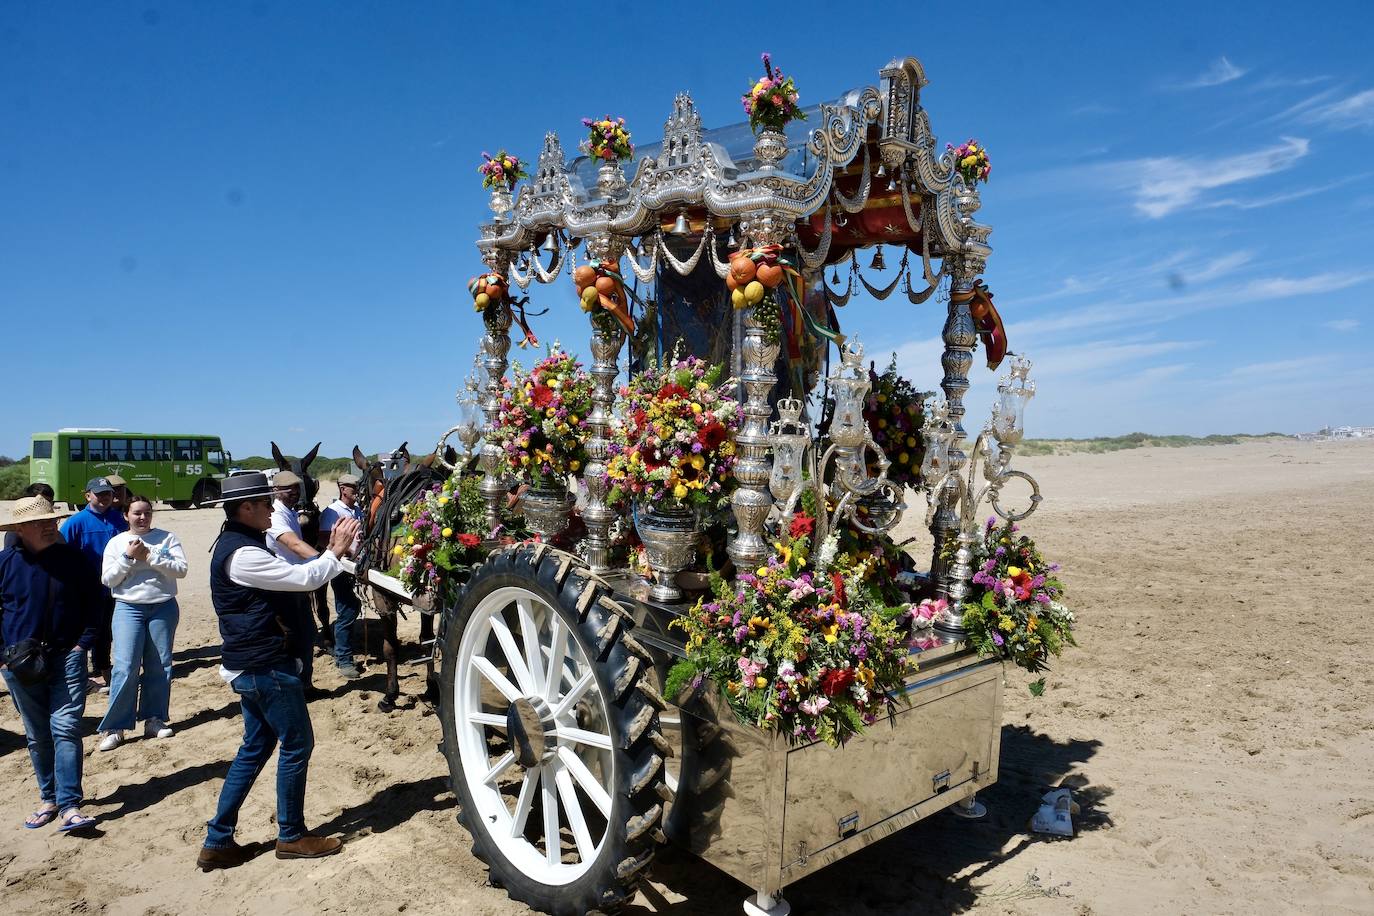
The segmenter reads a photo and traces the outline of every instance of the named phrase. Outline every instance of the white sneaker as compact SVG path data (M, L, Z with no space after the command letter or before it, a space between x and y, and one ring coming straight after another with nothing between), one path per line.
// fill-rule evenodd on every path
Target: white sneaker
M112 751L121 745L124 741L124 731L112 731L107 733L99 745L99 750L103 752Z
M157 718L150 718L145 721L144 732L145 739L152 738L169 738L173 736L174 732L166 723Z

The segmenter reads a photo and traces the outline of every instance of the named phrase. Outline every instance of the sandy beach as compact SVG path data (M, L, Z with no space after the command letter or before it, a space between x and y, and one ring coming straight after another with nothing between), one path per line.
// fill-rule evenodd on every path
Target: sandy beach
M794 914L886 914L978 912L1024 914L1374 912L1374 681L1369 676L1374 606L1374 538L1369 535L1368 506L1374 502L1374 442L1312 443L1262 439L1239 445L1031 458L1017 463L1039 479L1047 501L1026 525L1049 557L1062 561L1082 645L1059 660L1043 697L1031 697L1023 671L1008 670L1000 782L982 795L990 816L976 823L938 814L788 888ZM202 874L192 864L242 728L233 694L218 676L218 638L208 593L207 552L223 516L216 510L158 511L155 522L183 539L193 568L182 587L171 740L130 742L113 753L98 753L92 736L106 699L92 695L86 712L85 810L101 817L100 836L82 840L21 826L38 799L17 715L7 695L0 705L0 880L7 912L29 914L338 913L525 913L492 885L457 822L435 714L423 701L423 665L402 666L403 707L388 715L376 710L383 674L378 662L361 681L345 684L325 662L316 677L329 695L310 704L317 738L306 804L308 824L346 839L342 855L315 861L279 861L268 853L233 871ZM685 854L665 852L629 913L736 914L748 889ZM1052 841L1029 834L1027 823L1044 790L1073 785L1083 809L1076 838ZM260 779L240 819L242 842L274 839L274 786L270 771ZM407 657L417 656L418 621L402 621ZM380 655L377 620L368 619L365 646ZM923 512L913 509L903 532L919 532Z

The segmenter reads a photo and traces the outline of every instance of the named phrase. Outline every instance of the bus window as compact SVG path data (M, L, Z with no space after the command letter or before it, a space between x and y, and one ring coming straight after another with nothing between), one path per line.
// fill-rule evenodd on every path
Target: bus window
M170 440L162 439L156 440L156 460L163 461L171 461L171 449Z
M198 440L180 439L176 440L175 461L191 461L200 460L200 444Z
M149 440L139 439L130 440L130 461L145 461L154 460L149 449Z
M106 439L88 439L88 445L87 460L94 462L106 461Z
M31 459L52 459L53 443L49 438L44 440L35 440L32 442Z
M203 444L205 448L205 461L222 467L225 463L224 455L221 448L221 444L219 440L205 440Z
M85 440L81 438L73 438L69 440L69 461L78 462L85 460Z
M129 455L129 440L125 439L112 439L107 440L107 461L116 462L125 462L130 460Z

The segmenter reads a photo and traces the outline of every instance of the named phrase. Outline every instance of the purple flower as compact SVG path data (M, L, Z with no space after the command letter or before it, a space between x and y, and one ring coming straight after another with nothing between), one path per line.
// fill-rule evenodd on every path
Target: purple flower
M997 646L1004 646L1004 641L1000 634L996 630L992 630L992 638L994 642Z

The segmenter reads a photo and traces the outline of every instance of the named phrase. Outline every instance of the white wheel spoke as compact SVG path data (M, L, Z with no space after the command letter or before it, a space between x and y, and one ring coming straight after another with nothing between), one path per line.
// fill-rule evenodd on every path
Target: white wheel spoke
M471 660L473 666L509 701L513 702L521 698L522 692L514 685L484 656L474 655Z
M539 638L539 627L535 620L528 599L518 599L516 605L525 657L532 676L532 694L538 696L545 695L545 672L543 666L543 655Z
M552 703L555 699L561 685L563 668L566 654L568 630L561 617L554 615L551 638L549 663L545 680L545 691L544 696L547 702Z
M508 751L499 758L495 765L491 767L482 779L483 785L491 785L495 783L498 777L515 763L515 756L513 752Z
M590 835L578 798L567 769L562 767L557 767L555 780L559 796L562 800L564 812L574 838L580 860L589 861L594 855L595 847Z
M535 792L539 784L542 768L532 768L527 770L517 799L515 811L511 823L510 838L522 837L532 806Z
M544 837L547 863L551 866L557 866L561 860L561 839L559 825L557 791L551 766L547 765L541 768L541 790L543 814Z
M508 724L506 716L502 715L487 713L470 713L467 717L468 722L476 725L489 726L500 728L506 728Z
M604 750L612 749L611 739L609 735L572 727L560 725L553 734L556 738L598 748Z
M533 693L533 679L525 660L522 656L508 627L500 615L493 615L490 619L490 624L492 631L497 638L506 657L511 671L524 694L528 695Z
M602 785L588 769L580 757L569 748L565 746L558 749L558 757L565 767L565 771L571 775L604 817L610 819L611 798Z
M567 714L583 696L594 681L594 674L589 668L573 685L554 707L552 716L555 720Z

